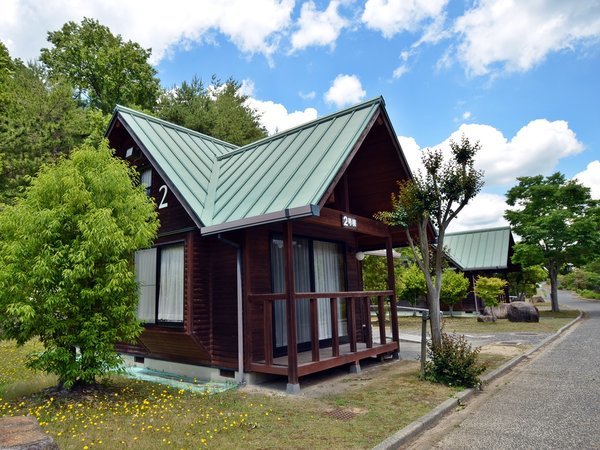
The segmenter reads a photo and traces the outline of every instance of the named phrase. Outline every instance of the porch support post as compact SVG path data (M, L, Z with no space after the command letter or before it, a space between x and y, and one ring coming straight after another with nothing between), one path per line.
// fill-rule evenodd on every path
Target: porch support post
M395 289L395 277L392 242L391 236L386 237L386 253L387 259L388 281L388 289L393 292L390 298L390 309L392 333L392 340L398 344L398 349L393 352L393 359L399 359L399 332L398 327L397 304Z
M298 361L297 348L296 315L295 289L294 280L293 251L293 242L292 221L285 221L283 228L283 237L285 268L286 294L287 343L288 357L288 377L287 392L291 394L299 393L300 390L298 378Z

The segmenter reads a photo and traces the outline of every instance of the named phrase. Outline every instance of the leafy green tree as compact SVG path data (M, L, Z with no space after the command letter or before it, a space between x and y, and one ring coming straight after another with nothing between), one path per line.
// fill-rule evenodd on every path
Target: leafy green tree
M427 299L430 312L432 341L434 346L441 345L440 297L443 265L445 260L444 247L445 232L449 224L476 195L483 185L483 173L474 168L474 157L480 147L479 143L471 144L467 137L463 136L460 144L450 142L451 159L445 163L440 150L430 150L423 155L425 174L420 174L412 180L399 181L399 194L392 194L392 211L380 212L374 216L389 225L402 227L405 231L408 242L412 250L416 261L424 275L427 287ZM432 250L430 227L431 222L437 229L437 243ZM412 234L416 228L416 237Z
M443 271L442 278L440 298L442 302L449 306L450 315L453 316L453 306L466 298L469 287L469 281L462 272L458 272L450 268L448 268Z
M42 49L40 59L47 67L51 77L63 77L74 86L77 99L84 105L98 108L109 115L117 104L151 110L155 106L160 93L160 86L155 69L147 62L151 54L151 49L144 49L137 43L130 41L125 42L120 35L113 35L109 28L90 18L84 18L80 24L70 21L59 30L48 33L48 40L54 47Z
M224 83L214 76L209 87L205 87L201 80L195 76L190 83L184 81L181 85L164 93L158 105L158 115L163 119L230 143L238 145L243 145L253 142L266 136L266 130L260 125L258 113L246 105L247 96L240 93L241 84L231 78Z
M97 140L101 138L108 120L99 111L79 108L77 104L72 98L72 89L66 82L56 79L48 80L42 67L37 64L24 65L19 59L12 60L4 47L0 45L0 158L3 162L0 174L0 209L2 204L12 204L24 191L42 164L53 161L60 156L69 153L72 148L80 144L91 136Z
M482 299L485 305L491 308L499 305L499 297L504 293L504 289L508 281L495 277L490 277L478 276L475 283L475 294Z
M578 266L592 260L600 254L600 204L591 198L590 189L573 180L566 180L563 174L557 172L550 176L518 177L519 184L510 189L507 194L507 204L514 208L505 212L505 217L510 223L515 233L521 237L521 241L515 245L514 262L520 263L524 266L542 264L546 269L550 278L552 310L559 311L557 278L561 270L569 263Z
M136 316L138 292L133 270L133 254L135 250L150 245L156 234L158 223L153 204L135 178L135 171L124 162L114 158L103 140L97 149L87 144L74 151L70 158L63 158L57 164L44 166L23 198L0 214L0 339L16 339L18 344L23 344L33 338L38 338L45 348L40 354L30 354L29 367L58 375L61 385L68 389L78 384L94 383L96 377L119 366L120 359L115 350L115 342L130 342L142 331Z
M530 297L534 295L537 291L537 284L547 279L547 273L543 267L539 265L523 267L521 271L508 273L507 277L509 284L509 292L513 295L519 298Z
M399 298L406 300L415 308L420 298L426 295L427 289L425 278L417 264L413 263L400 272L399 281L400 288L398 294Z

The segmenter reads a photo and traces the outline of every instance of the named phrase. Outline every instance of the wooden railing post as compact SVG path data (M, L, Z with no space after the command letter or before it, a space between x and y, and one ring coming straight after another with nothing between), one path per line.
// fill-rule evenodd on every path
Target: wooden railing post
M386 334L385 319L385 315L384 296L379 295L377 298L378 300L378 319L380 338L380 344L386 344Z
M273 352L272 329L272 309L273 303L268 301L262 302L264 322L263 323L264 347L264 354L265 364L270 367L273 363Z
M330 298L331 323L332 337L332 356L335 357L339 356L339 338L338 315L338 305L337 298Z
M288 353L288 382L286 391L289 393L298 393L299 391L297 342L296 321L296 302L294 278L293 253L293 245L292 222L287 220L283 225L284 231L283 235L285 268L286 294L287 343Z
M312 357L312 361L320 361L319 348L319 343L318 316L318 309L317 305L318 299L314 298L310 298L310 311L311 333L311 341Z
M348 312L348 323L350 343L350 352L356 352L357 350L356 322L355 311L355 307L354 309L355 303L353 297L346 297Z
M392 337L393 341L398 343L398 350L394 351L393 356L395 359L399 359L399 333L398 324L397 307L395 289L395 277L393 257L392 241L391 236L386 239L386 253L387 259L388 281L388 290L392 291L390 298L390 309L391 319Z
M365 338L366 342L366 348L373 348L372 325L371 320L371 316L370 297L364 297L363 302L365 308L366 314L366 334Z

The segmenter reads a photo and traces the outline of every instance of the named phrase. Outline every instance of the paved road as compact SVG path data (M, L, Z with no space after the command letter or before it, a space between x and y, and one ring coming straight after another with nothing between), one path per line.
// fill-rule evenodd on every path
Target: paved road
M579 309L587 313L587 317L529 362L521 365L509 375L498 380L495 388L489 388L470 402L464 410L453 414L408 447L414 449L440 448L449 449L600 449L600 302L581 301L565 291L559 291L559 304Z

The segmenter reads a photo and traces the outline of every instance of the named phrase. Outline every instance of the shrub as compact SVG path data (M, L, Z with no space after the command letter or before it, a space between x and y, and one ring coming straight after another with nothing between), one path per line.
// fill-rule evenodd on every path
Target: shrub
M426 362L424 377L427 380L452 386L474 387L480 384L480 376L486 368L485 364L479 362L479 348L473 349L463 335L455 336L442 333L442 343L438 346L428 343L428 353L429 361Z
M496 277L486 277L480 276L476 278L475 291L476 295L482 299L485 305L491 308L497 306L499 302L498 297L502 295L507 282L506 281Z

